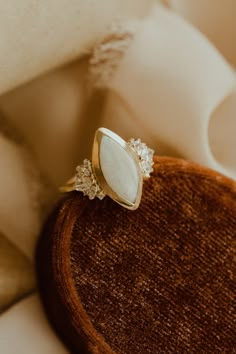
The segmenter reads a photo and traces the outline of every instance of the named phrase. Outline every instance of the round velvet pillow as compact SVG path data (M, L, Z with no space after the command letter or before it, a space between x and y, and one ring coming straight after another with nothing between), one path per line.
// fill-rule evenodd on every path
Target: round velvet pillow
M72 353L154 354L159 353L235 353L236 347L236 184L231 180L217 173L190 162L169 158L155 158L154 172L149 180L144 182L143 194L140 206L136 211L127 211L107 197L103 200L89 200L80 193L72 192L65 195L49 218L42 232L37 251L37 268L40 290L45 308L53 327Z

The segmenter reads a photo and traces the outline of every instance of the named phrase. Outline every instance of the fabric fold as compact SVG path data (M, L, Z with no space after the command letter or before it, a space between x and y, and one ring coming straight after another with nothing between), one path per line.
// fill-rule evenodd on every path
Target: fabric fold
M39 75L46 72L60 65L67 63L88 52L97 40L101 38L107 31L109 26L117 17L128 18L139 16L143 16L149 11L150 7L154 0L115 0L83 1L73 0L69 2L65 0L54 0L48 1L26 0L18 2L14 0L0 3L1 22L0 27L0 75L1 79L0 86L0 95L19 85L34 78Z
M140 22L132 42L120 61L120 63L111 80L102 85L111 92L111 102L107 99L103 120L103 125L126 135L133 136L139 130L144 139L163 154L181 156L220 171L230 176L236 176L236 160L232 159L230 168L224 161L213 154L209 139L210 120L213 113L225 98L231 94L235 87L235 73L222 56L204 36L183 20L164 8L157 6L150 16ZM235 151L235 143L225 135L222 139L231 151ZM231 111L232 119L228 120L228 124L234 124L236 111ZM120 109L114 108L115 104L121 104L126 108ZM224 124L223 115L220 123ZM127 114L124 119L124 110ZM114 102L114 96L118 97Z
M26 354L30 353L39 354L69 354L67 350L56 336L50 326L44 314L38 295L32 295L17 304L0 317L0 349L1 353L14 354Z
M235 0L223 0L225 1L217 0L166 0L167 5L174 11L187 20L195 27L199 29L219 50L230 63L236 68L236 4Z

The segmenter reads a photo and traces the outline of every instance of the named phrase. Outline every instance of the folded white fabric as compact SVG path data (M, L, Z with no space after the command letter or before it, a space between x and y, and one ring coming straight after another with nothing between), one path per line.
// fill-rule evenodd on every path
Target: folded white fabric
M47 320L43 311L38 295L33 295L15 305L0 317L0 352L3 354L67 354L68 352L54 333Z
M35 279L32 265L25 255L7 239L4 235L0 233L0 312L1 312L8 308L18 299L32 292L35 288Z
M168 6L189 21L194 26L207 36L210 40L220 51L229 62L236 68L236 1L234 0L183 0L165 0Z
M1 16L0 31L0 94L7 91L40 74L74 59L88 52L96 40L102 37L107 28L114 19L120 16L128 18L136 16L142 16L148 11L150 4L155 0L102 0L96 1L72 0L69 2L66 0L52 0L48 1L26 0L22 1L12 0L0 2L0 12Z
M52 202L53 192L52 186L48 182L48 178L40 172L37 165L34 160L34 156L22 137L15 129L9 121L4 115L0 114L0 194L0 231L29 258L33 259L36 240L41 227L42 222L46 215L48 209Z
M85 107L86 100L85 87L85 78L87 70L87 62L82 60L81 62L59 69L30 82L29 84L21 86L20 88L8 93L0 98L0 108L8 121L20 133L32 154L38 170L48 177L51 184L58 187L73 173L78 158L78 154L82 147L80 143L81 131L83 127L82 117Z
M96 85L104 88L108 88L111 94L107 101L103 121L104 125L125 135L134 136L140 136L155 148L158 153L183 157L187 158L217 170L232 177L236 177L236 141L235 137L236 125L236 85L235 74L232 68L217 50L203 35L177 16L157 5L150 15L138 23L131 42L109 79L104 81L104 73L99 83L99 59L96 60L96 77ZM104 60L105 52L110 52L115 43L109 42L96 50L95 54L98 59L100 49L101 71L110 70L109 58L104 66Z

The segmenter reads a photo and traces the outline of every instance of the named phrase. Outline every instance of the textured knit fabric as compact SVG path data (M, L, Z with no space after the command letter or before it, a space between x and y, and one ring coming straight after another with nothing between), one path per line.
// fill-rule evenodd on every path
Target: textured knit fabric
M182 160L162 158L156 159L154 175L144 184L143 197L140 207L134 212L128 211L107 198L102 201L89 201L76 192L68 194L52 215L43 233L38 252L38 269L41 289L46 309L52 322L73 353L153 354L158 353L236 353L236 345L236 186L234 182L212 171Z

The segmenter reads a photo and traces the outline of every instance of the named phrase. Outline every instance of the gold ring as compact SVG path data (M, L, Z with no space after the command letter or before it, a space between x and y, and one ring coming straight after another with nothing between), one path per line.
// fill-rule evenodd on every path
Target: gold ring
M113 132L105 128L99 128L95 134L92 153L92 160L85 159L82 165L77 166L75 176L68 181L65 186L60 188L60 192L69 192L73 190L81 192L90 199L97 197L102 200L106 195L125 208L132 210L137 209L140 203L142 192L143 180L149 178L152 171L154 150L148 148L146 144L139 139L131 139L127 142Z

